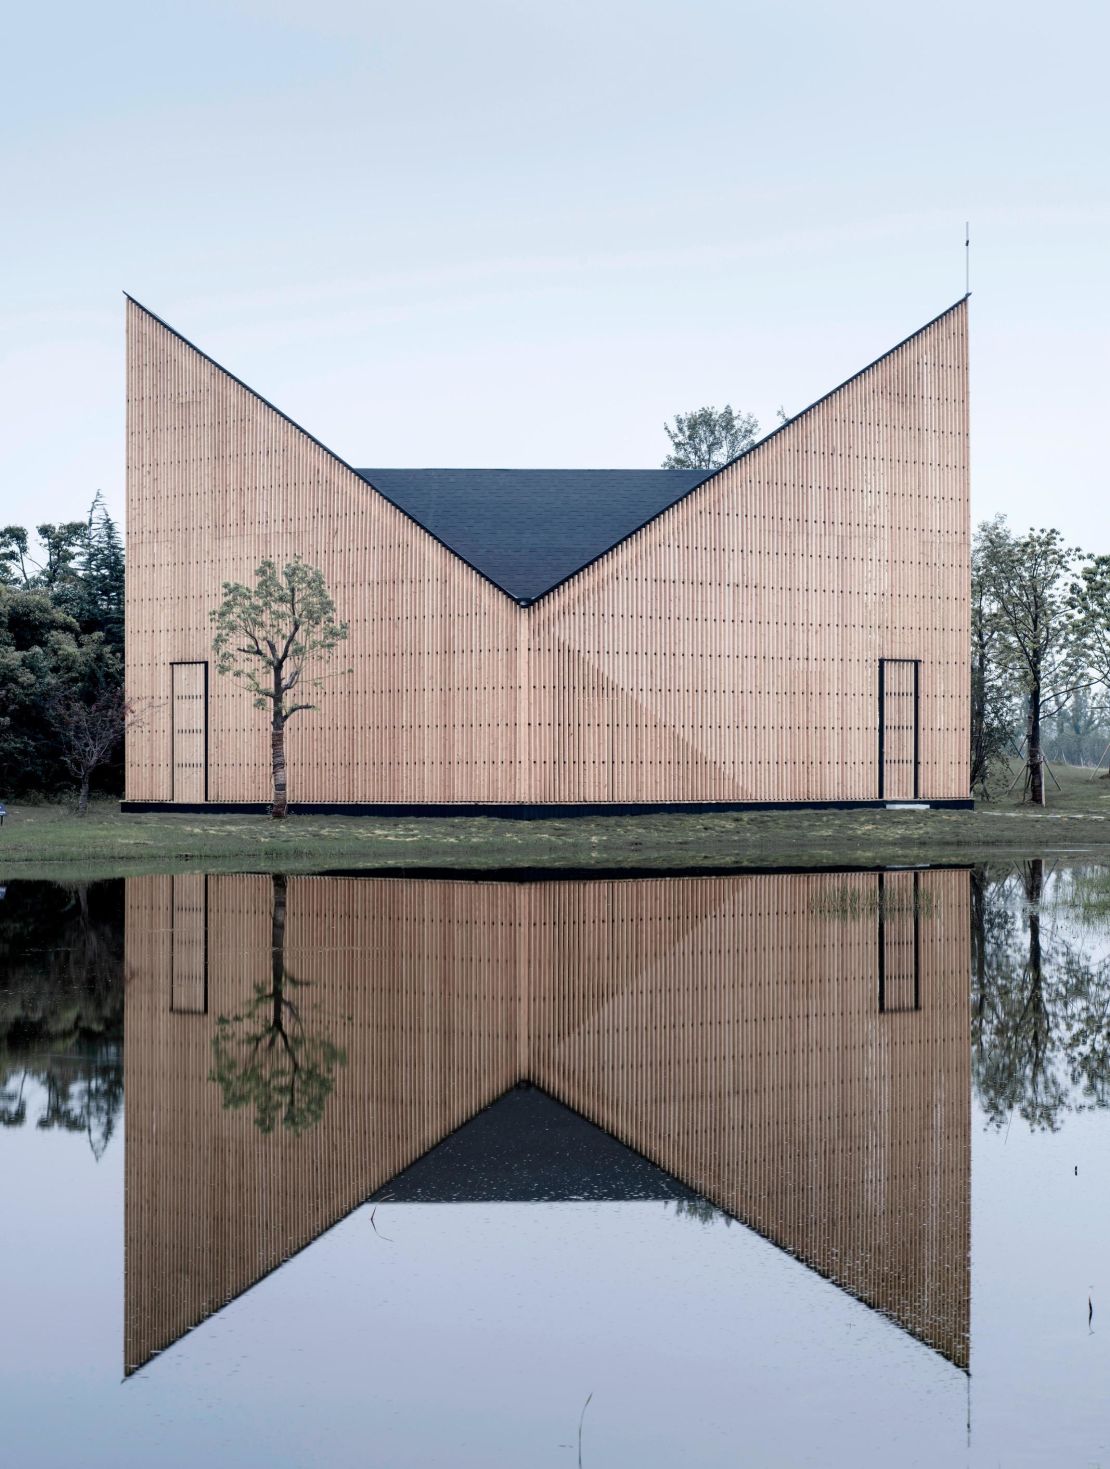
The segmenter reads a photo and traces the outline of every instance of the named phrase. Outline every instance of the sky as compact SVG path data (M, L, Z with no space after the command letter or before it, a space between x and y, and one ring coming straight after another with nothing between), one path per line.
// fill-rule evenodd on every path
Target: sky
M667 450L663 421L705 402L745 409L771 429L779 405L792 415L957 300L965 288L964 222L970 219L973 517L1007 513L1016 527L1053 524L1086 549L1110 552L1104 423L1110 336L1110 90L1104 85L1110 11L1103 3L816 3L697 0L563 0L557 5L485 0L352 4L337 0L191 0L190 5L106 2L9 8L0 53L0 525L81 517L96 490L124 517L123 294L126 290L352 463L405 466L621 467L659 464Z

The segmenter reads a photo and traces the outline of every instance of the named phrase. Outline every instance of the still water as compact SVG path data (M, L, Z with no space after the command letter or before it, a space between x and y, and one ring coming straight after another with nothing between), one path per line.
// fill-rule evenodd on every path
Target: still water
M375 877L161 876L69 887L11 882L0 904L0 1460L15 1465L671 1466L676 1465L1110 1465L1110 915L1106 872L1030 861L1013 868L507 882Z

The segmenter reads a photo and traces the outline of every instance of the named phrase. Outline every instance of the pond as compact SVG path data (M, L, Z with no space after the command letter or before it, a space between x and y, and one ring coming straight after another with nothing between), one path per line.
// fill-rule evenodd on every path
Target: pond
M510 881L433 877L214 875L145 876L84 885L11 882L0 903L0 1167L3 1192L0 1382L5 1464L531 1466L1091 1464L1110 1460L1110 1114L1110 871L1031 860L1011 867Z

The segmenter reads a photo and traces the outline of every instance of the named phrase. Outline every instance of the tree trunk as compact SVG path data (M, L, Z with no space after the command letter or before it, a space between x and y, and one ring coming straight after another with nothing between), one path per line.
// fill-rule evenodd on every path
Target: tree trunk
M1029 699L1028 736L1028 763L1030 783L1030 797L1034 805L1045 806L1044 763L1041 729L1041 689L1038 681L1032 688Z
M81 778L77 808L77 815L82 818L87 814L90 786L90 776L86 774Z
M271 815L274 820L286 818L288 809L286 767L284 740L284 717L275 709L272 728L272 751L273 797Z
M272 912L271 965L273 1008L273 1023L276 1031L281 1028L284 975L287 884L287 877L283 874L273 874L272 879L273 907Z
M1025 892L1028 911L1028 931L1029 937L1027 974L1029 982L1028 1011L1031 1021L1030 1048L1033 1055L1029 1074L1036 1084L1042 1074L1049 1043L1051 1027L1044 994L1041 926L1041 904L1044 888L1044 859L1037 858L1026 864L1025 879Z
M1026 863L1024 877L1025 894L1029 919L1029 970L1035 981L1040 984L1042 972L1042 953L1040 919L1040 907L1043 896L1044 884L1044 863L1042 858L1035 858Z

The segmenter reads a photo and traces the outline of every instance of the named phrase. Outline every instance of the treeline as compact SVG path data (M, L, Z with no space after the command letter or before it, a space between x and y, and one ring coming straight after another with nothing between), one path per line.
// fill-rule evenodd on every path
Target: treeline
M1095 866L1048 871L1040 858L1012 867L975 867L971 873L972 1071L976 1098L988 1125L1005 1127L1016 1113L1033 1129L1058 1129L1070 1111L1110 1108L1110 965L1105 944L1110 897L1103 870ZM13 883L6 892L0 946L0 1127L35 1127L85 1133L97 1157L115 1134L123 1102L124 932L125 883L119 880L89 884ZM259 1063L229 1065L228 1045L244 1043L249 1056L256 1037L299 1026L287 989L297 984L278 964L269 985L259 984L252 1004L234 1020L247 1031L218 1036L210 1079L221 1087L226 1106L253 1105L258 1126L303 1131L318 1121L331 1088L320 1083L343 1060L341 1051L319 1052L320 1042L294 1036L320 1075L301 1098L283 1046L261 1048ZM272 939L284 946L284 878L276 875Z
M116 1131L123 1103L124 937L124 885L123 881L88 884L12 883L4 893L0 945L0 1127L31 1127L85 1133L96 1157L101 1155Z
M1023 763L1026 795L1036 804L1046 804L1045 761L1056 758L1078 764L1098 764L1110 747L1110 555L1091 556L1065 543L1058 530L1037 528L1016 535L1001 515L980 525L974 539L972 557L971 779L977 794L990 795L1008 774L1014 757Z
M1110 901L1104 871L1096 866L1049 871L1038 857L997 873L981 866L972 870L972 1065L976 1096L989 1125L1005 1127L1016 1112L1033 1129L1058 1130L1067 1112L1110 1108L1110 959L1106 957L1105 937Z
M37 539L16 525L0 530L0 799L76 792L83 811L93 785L107 795L123 792L123 734L142 714L125 703L123 680L125 566L121 535L98 493L85 520L37 526ZM1011 783L1014 760L1023 762L1026 794L1040 805L1046 800L1046 760L1093 766L1110 758L1110 555L1091 556L1065 543L1058 530L1036 528L1019 535L1000 516L979 526L972 549L970 780L977 796L999 794Z
M84 521L39 525L36 540L22 526L0 529L0 799L38 794L55 795L76 789L85 801L93 779L106 794L122 792L122 738L128 716L123 689L124 619L124 553L121 535L98 493Z

